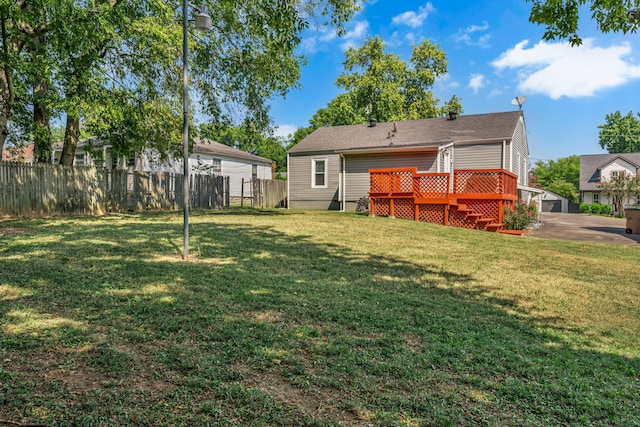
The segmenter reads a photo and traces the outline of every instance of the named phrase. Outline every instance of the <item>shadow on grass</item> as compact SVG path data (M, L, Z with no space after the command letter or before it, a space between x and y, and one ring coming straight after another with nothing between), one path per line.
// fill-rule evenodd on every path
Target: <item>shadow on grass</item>
M555 335L546 334L522 317L505 314L514 304L505 300L489 300L463 287L475 278L439 268L356 252L336 244L314 244L311 236L286 236L272 227L210 222L198 217L197 261L182 263L175 254L182 224L167 221L167 214L131 215L125 224L109 219L15 222L13 228L28 227L34 234L8 236L0 246L0 317L2 325L0 364L0 419L41 419L57 425L384 425L628 425L638 424L638 360L573 347ZM239 216L273 214L240 209ZM215 214L237 216L231 211Z

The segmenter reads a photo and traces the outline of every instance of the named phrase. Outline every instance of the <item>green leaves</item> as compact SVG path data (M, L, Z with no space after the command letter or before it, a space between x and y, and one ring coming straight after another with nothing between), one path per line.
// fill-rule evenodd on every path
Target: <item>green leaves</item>
M599 142L601 147L611 153L615 153L636 152L640 151L640 112L637 117L631 112L624 116L618 111L614 112L616 113L607 114L605 124L597 126L600 130L599 135Z
M578 201L579 197L578 193L580 174L580 161L579 156L574 155L546 162L542 161L537 161L534 171L535 177L535 182L543 188L554 192L573 201Z
M414 46L410 62L403 61L399 56L385 52L386 46L380 36L368 38L360 48L349 48L345 53L344 72L338 76L335 84L345 91L329 102L326 108L319 109L310 120L311 130L324 126L332 126L362 123L372 117L380 121L397 121L436 117L451 110L462 112L461 100L454 95L443 107L438 106L439 101L434 95L431 89L436 79L444 75L447 70L446 54L436 45L427 40L420 44ZM296 143L309 133L307 130L293 137Z
M612 32L635 33L639 27L640 21L634 19L628 15L629 11L639 6L638 1L626 0L528 0L532 5L529 21L547 27L542 39L547 41L559 39L567 39L572 46L580 45L582 40L578 33L580 13L583 6L588 5L591 12L591 18L596 21L599 29L604 33Z

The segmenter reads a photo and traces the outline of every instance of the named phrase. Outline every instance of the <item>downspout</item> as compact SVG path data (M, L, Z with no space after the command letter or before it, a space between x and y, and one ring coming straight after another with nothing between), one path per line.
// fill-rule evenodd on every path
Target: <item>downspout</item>
M290 209L290 172L289 174L290 156L288 152L287 154L287 163L286 161L287 167L287 209Z
M340 188L340 194L342 197L341 205L341 209L340 212L345 212L346 210L346 159L342 153L339 154L341 160L342 166L342 179L339 186Z
M437 164L437 172L441 174L442 169L441 168L441 153L445 150L453 147L453 143L449 143L438 147Z
M501 167L502 169L506 169L506 140L503 140L502 145L502 162Z

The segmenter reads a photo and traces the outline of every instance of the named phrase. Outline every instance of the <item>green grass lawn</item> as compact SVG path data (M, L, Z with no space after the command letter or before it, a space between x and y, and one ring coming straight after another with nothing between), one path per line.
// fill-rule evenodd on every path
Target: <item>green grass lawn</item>
M233 209L225 211L191 213L190 261L182 262L182 213L110 216L99 218L0 221L0 424L30 423L51 426L559 426L640 426L640 248L535 239L346 213Z

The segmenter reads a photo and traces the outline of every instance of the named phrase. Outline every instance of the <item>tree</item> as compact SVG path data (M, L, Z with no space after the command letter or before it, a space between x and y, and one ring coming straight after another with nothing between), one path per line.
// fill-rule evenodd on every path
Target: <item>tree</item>
M603 193L611 197L614 210L614 213L620 213L624 204L630 199L640 194L640 177L625 172L621 172L613 176L609 179L605 179L597 185Z
M548 162L538 161L535 163L534 176L535 183L541 188L549 190L566 198L576 203L579 199L578 195L580 174L580 161L579 156L574 155L554 160L549 160Z
M399 56L385 52L386 45L378 35L367 39L361 47L348 49L345 53L344 71L338 76L335 84L345 91L329 102L326 108L319 109L309 121L309 127L299 129L292 137L295 144L319 127L357 124L365 122L372 118L382 121L398 121L437 117L452 111L463 112L460 98L454 96L442 106L438 106L439 101L434 95L431 89L436 79L447 72L447 62L445 53L436 45L427 40L420 44L413 46L413 52L409 63L402 60Z
M37 52L48 82L56 81L56 85L41 88L55 94L56 104L44 113L64 111L66 125L62 163L72 163L78 138L83 127L108 140L119 152L126 153L146 144L156 144L159 149L170 149L179 139L172 134L181 127L174 125L172 115L179 119L181 96L180 80L182 39L182 24L177 18L176 2L152 0L91 0L80 2L73 0L16 0L0 2L0 19L2 26L0 80L0 144L4 145L10 121L15 118L15 105L26 105L37 97L26 97L30 65L24 47L31 39L42 43ZM196 113L209 115L215 122L237 124L250 119L259 129L268 130L270 126L268 99L285 93L297 83L304 58L294 53L300 41L300 33L319 17L343 34L342 23L349 19L358 8L358 0L316 0L286 1L257 0L249 2L210 2L209 14L215 18L213 32L197 36L190 28L190 74L193 89L199 88L202 109ZM24 122L22 127L27 130L37 128ZM17 97L24 101L16 104Z
M546 26L543 37L545 41L560 39L567 39L572 46L580 45L583 41L578 34L579 22L581 7L588 5L591 14L591 18L595 20L601 32L606 33L612 32L635 33L640 25L637 1L621 0L526 0L532 3L532 8L528 21Z
M620 111L606 115L606 121L603 125L599 125L599 142L601 147L611 153L627 153L640 151L640 114L636 118L631 111L626 116L622 116Z

